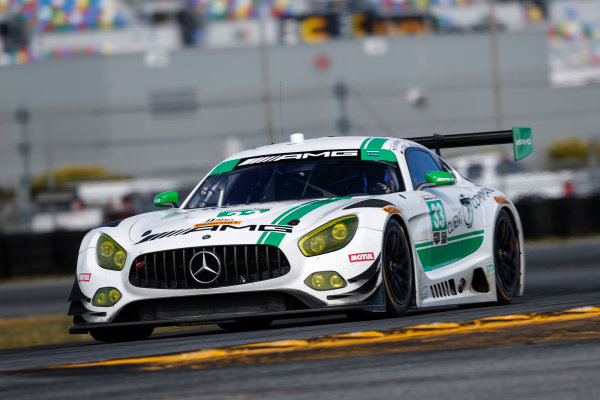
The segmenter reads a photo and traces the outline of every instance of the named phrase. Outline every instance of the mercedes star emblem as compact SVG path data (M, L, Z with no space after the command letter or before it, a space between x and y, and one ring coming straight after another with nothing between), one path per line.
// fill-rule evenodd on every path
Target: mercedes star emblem
M209 284L217 280L221 272L221 264L219 259L214 253L207 251L202 251L195 254L190 261L189 267L192 277L198 282L202 284Z

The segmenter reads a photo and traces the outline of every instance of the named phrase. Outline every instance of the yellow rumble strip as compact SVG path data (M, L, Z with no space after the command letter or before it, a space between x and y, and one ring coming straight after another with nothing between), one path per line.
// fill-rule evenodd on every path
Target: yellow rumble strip
M369 331L330 335L317 338L294 340L284 340L201 350L176 354L54 366L47 368L54 369L61 369L120 366L133 366L138 369L151 370L159 370L169 368L200 368L240 364L250 364L344 357L422 351L438 351L532 342L537 343L550 341L600 339L600 307L581 307L552 313L510 315L490 317L461 322L444 322L419 325L384 331Z

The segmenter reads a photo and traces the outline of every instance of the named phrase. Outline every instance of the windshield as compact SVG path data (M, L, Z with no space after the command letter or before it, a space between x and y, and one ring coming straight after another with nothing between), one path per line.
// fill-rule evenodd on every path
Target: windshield
M275 163L263 165L250 166L216 175L209 176L194 193L186 208L196 208L235 205L279 201L350 196L386 194L405 190L403 181L395 163L382 161L346 160L307 160L299 161Z

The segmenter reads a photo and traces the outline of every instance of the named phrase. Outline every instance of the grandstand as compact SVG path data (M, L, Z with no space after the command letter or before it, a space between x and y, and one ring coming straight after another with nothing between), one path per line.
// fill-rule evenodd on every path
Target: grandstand
M221 47L256 45L261 42L286 44L313 43L339 38L358 38L370 35L396 36L401 35L487 31L489 24L489 8L487 0L0 0L0 65L20 64L46 58L60 58L144 52L154 49L170 51L188 46ZM543 19L545 14L542 0L521 2L503 1L496 6L496 23L500 29L518 30Z

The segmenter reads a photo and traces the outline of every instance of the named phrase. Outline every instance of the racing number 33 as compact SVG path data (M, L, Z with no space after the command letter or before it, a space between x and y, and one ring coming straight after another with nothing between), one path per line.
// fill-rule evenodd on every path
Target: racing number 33
M442 231L446 230L446 224L445 211L442 203L440 200L438 200L427 202L429 209L432 223L433 231Z

